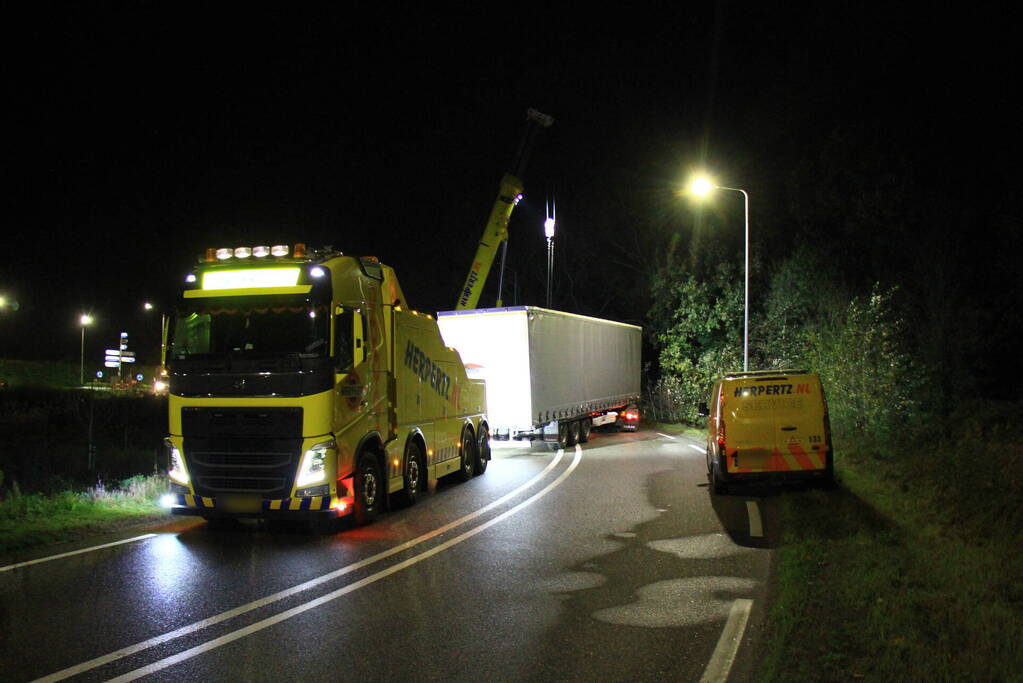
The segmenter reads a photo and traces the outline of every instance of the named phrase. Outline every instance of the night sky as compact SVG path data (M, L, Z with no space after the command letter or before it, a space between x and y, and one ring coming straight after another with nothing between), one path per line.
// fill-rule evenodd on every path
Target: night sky
M490 4L345 3L328 10L286 3L271 11L239 3L55 3L8 19L5 44L7 226L0 291L20 302L20 310L0 314L0 357L78 360L80 311L95 313L88 354L97 356L123 328L138 340L154 339L159 322L142 316L143 300L165 304L204 248L299 241L377 257L395 267L411 305L426 311L452 309L504 171L508 170L529 106L555 117L555 126L541 133L525 175L526 197L513 216L505 303L543 304L545 252L542 224L548 195L558 203L556 308L642 323L650 301L645 271L692 222L692 211L673 192L691 169L704 164L726 183L750 189L754 241L762 250L784 227L786 169L802 163L833 130L854 130L932 196L973 197L980 207L1017 203L1018 110L1011 103L1018 76L1007 8L973 3L962 13L931 14L920 6L865 11L854 3L656 3L637 8L573 4L573 10ZM861 167L854 143L851 156L831 163ZM972 252L963 268L978 268Z

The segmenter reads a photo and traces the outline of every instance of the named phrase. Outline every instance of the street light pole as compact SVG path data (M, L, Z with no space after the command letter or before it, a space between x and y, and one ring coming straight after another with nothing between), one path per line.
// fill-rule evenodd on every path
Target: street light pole
M717 189L740 192L743 196L744 200L744 241L745 245L744 284L745 289L744 294L744 371L748 371L748 346L749 339L748 335L749 321L749 197L747 192L743 189L717 186Z
M749 311L749 194L743 189L716 185L706 178L698 176L690 185L690 191L697 195L705 195L714 189L740 192L744 197L744 243L745 247L744 264L744 336L743 367L744 371L748 371Z
M544 223L545 234L547 242L547 288L546 307L551 309L551 296L553 263L553 239L555 232L555 217L556 209L548 204L547 211L548 216Z

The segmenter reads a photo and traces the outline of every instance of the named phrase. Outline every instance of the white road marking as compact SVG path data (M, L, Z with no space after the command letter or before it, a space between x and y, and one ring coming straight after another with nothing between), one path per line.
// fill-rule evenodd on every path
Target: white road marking
M690 448L692 448L702 453L706 454L706 450L704 448L697 446L693 444L689 444Z
M673 440L675 440L675 437L665 434L658 432L657 434L660 436Z
M756 501L747 500L746 503L749 519L749 535L752 537L762 537L763 535L762 523L758 505L757 505Z
M419 554L358 581L315 599L212 640L112 679L109 683L121 683L138 679L257 632L339 598L414 565L478 534L535 502L557 487L574 471L581 459L582 448L576 444L574 457L570 466L542 490L501 514L455 537Z
M729 616L715 649L699 683L723 683L727 680L749 619L753 601L749 599L736 599L731 608Z
M138 541L156 537L156 534L150 533L127 539L59 554L5 566L0 568L0 572L9 571L18 568L72 556L119 545Z
M35 683L62 680L104 665L266 606L358 570L406 550L486 513L532 486L548 474L562 459L564 451L560 449L545 469L523 484L498 499L475 511L413 539L377 554L305 582L214 616L186 625L175 630L125 647L118 650L56 672L39 679Z

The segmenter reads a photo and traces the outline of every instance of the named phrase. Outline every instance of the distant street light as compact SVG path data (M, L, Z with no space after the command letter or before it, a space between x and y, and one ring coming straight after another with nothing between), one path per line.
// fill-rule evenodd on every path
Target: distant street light
M80 385L84 387L84 350L85 328L93 323L94 321L93 317L88 314L83 314L80 316L81 336L81 349L80 372Z
M745 226L745 278L744 313L744 371L748 371L748 339L749 317L749 197L747 192L743 189L727 187L718 185L705 176L699 176L690 181L689 192L694 195L700 197L706 196L714 190L723 190L739 192L744 196Z

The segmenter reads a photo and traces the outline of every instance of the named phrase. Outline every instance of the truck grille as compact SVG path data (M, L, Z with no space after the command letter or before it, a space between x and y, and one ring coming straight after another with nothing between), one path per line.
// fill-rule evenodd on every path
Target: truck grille
M286 498L290 493L293 477L299 461L302 442L302 408L205 408L189 407L182 410L182 423L185 456L197 494L214 497L220 494L257 493L266 498Z

